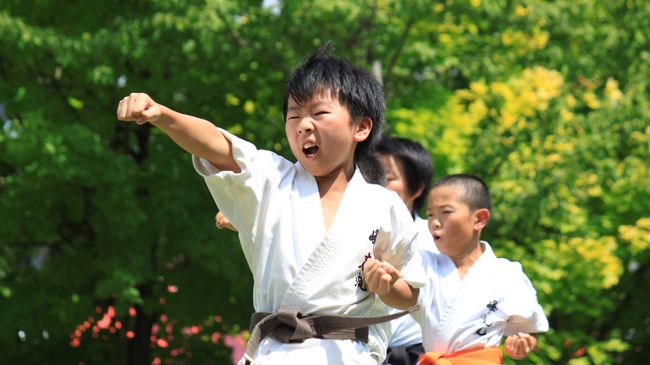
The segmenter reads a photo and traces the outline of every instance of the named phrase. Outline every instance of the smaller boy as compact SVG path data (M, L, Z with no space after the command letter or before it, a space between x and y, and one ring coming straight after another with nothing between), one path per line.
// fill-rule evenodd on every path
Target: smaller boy
M421 252L428 283L420 292L418 302L422 309L412 314L423 328L423 344L427 353L421 357L419 364L435 364L438 358L447 358L453 364L453 359L482 359L481 364L503 364L503 359L499 346L503 335L508 336L505 345L506 353L513 359L523 359L535 348L536 338L526 333L546 332L549 327L547 319L537 299L535 290L519 263L496 257L488 243L480 240L480 234L489 220L491 209L491 197L486 184L478 177L462 174L447 176L432 186L428 198L428 218L429 230L440 253Z

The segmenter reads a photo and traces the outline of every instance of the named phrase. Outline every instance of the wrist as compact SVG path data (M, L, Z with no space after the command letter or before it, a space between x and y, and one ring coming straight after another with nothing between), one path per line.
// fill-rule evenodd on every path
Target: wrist
M173 119L172 115L173 111L169 108L161 104L156 103L150 108L157 108L159 112L158 115L153 118L149 122L157 126L167 125L171 124Z

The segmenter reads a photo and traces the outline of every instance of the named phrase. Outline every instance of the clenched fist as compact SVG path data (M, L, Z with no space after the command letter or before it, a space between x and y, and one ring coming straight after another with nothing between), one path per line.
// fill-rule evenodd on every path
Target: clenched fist
M400 272L387 262L382 262L372 258L370 258L363 264L363 274L368 291L381 295L385 295L390 291L392 284L400 278Z
M218 211L218 212L215 216L215 226L220 229L224 229L225 228L236 232L238 231L232 224L228 218L220 211Z
M120 101L117 110L117 119L123 121L134 121L138 124L143 124L147 122L154 122L159 119L162 113L160 106L148 95L144 93L132 93Z
M534 350L537 340L534 336L524 333L519 333L519 334L507 337L505 341L504 346L506 352L511 359L519 360L527 357L530 352Z

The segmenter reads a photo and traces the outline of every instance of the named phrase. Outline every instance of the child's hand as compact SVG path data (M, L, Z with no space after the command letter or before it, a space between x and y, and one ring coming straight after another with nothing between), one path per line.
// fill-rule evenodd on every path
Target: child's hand
M513 359L518 360L526 358L531 351L533 351L536 346L537 340L534 336L524 333L519 333L519 334L507 337L504 344L505 350L509 357Z
M215 219L215 226L220 229L226 228L231 230L237 232L237 230L232 224L228 218L220 211L216 214Z
M363 264L363 274L368 291L383 295L387 294L390 290L393 283L400 278L400 274L398 270L394 268L391 264L370 258Z
M117 119L123 121L134 121L138 124L143 124L147 122L154 122L159 119L162 113L161 109L158 104L153 101L153 99L146 94L142 93L132 93L120 101L117 110Z

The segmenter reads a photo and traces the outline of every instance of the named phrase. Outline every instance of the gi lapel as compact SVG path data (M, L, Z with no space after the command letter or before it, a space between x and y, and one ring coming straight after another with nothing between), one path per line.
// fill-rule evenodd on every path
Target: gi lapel
M323 240L312 253L296 275L289 289L285 295L281 307L283 309L300 311L304 304L309 298L310 293L314 289L313 283L322 276L328 267L336 260L336 256L339 255L344 245L344 240L341 235L336 234L342 222L350 222L354 221L354 213L350 204L354 204L355 191L363 180L360 177L360 173L358 168L346 189L336 213L334 220Z

